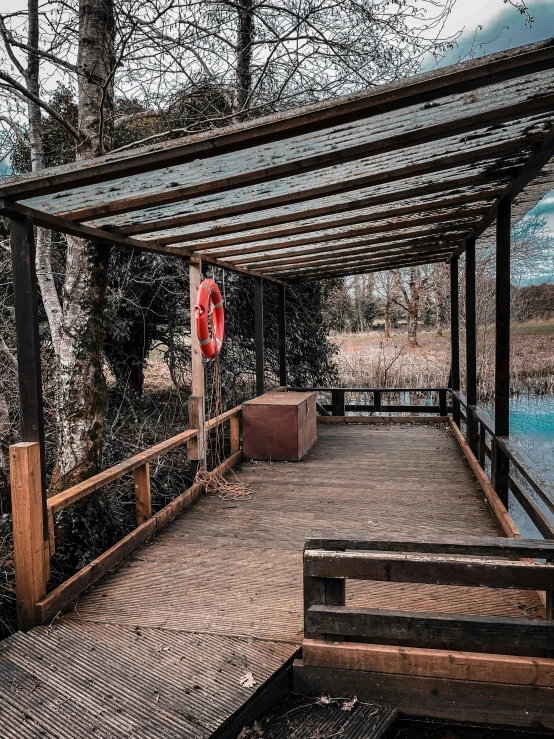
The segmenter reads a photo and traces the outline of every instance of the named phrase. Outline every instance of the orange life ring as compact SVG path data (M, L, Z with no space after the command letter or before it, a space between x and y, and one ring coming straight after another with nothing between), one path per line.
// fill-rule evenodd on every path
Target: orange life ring
M224 333L224 312L222 296L216 283L211 279L204 279L199 287L196 298L196 304L194 308L195 315L197 336L199 341L201 354L208 359L214 359L221 349ZM209 336L209 307L211 301L212 307L212 320L214 337Z

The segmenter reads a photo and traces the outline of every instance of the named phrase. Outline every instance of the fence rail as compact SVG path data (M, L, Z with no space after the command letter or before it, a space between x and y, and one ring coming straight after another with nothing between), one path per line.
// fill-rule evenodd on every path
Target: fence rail
M322 414L343 417L350 412L373 413L414 413L433 414L445 417L454 409L447 405L447 395L452 392L449 388L440 387L436 388L363 388L311 387L307 388L291 387L292 391L303 391L331 394L331 404L318 403L318 408ZM398 394L402 393L422 393L438 395L438 405L418 405L410 403L382 404L382 395ZM346 403L346 394L373 394L373 404Z
M346 638L360 638L418 648L467 650L486 653L499 648L505 654L550 657L554 636L552 613L544 619L475 616L368 608L354 608L345 606L345 583L347 579L455 586L534 590L550 590L554 584L554 542L539 540L496 539L476 537L411 540L393 537L373 539L366 534L325 532L309 535L304 551L304 575L305 639L342 640ZM545 558L547 563L537 562L536 558Z
M48 520L48 541L44 540L42 493L40 486L40 454L38 442L17 444L10 447L10 456L14 526L14 554L16 574L16 592L19 629L25 630L52 617L71 600L87 588L165 525L203 493L203 485L197 482L155 514L152 513L150 482L150 462L185 444L192 448L199 436L199 429L188 429L48 499L46 504ZM50 557L55 551L55 537L54 514L130 473L134 475L137 527L113 546L66 581L46 595L46 589L50 568ZM230 457L218 466L217 472L223 473L241 461L240 420L243 406L238 406L206 422L205 432L229 422L230 426Z
M532 462L525 457L511 442L509 438L496 436L494 421L476 406L468 406L466 397L461 391L453 391L453 395L462 408L461 417L468 429L468 441L471 451L478 461L484 472L486 468L486 459L490 460L492 481L495 477L495 465L499 451L508 459L510 466L507 479L507 486L535 527L545 539L554 539L554 525L528 490L528 485L550 513L554 514L554 486L545 480ZM473 424L473 433L470 432ZM517 479L518 474L522 479ZM507 501L503 501L506 506Z

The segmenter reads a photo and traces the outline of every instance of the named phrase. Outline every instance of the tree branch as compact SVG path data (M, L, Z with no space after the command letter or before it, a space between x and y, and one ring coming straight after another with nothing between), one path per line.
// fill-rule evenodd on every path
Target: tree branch
M21 84L11 76L0 70L0 78L9 84L18 92L25 97L38 105L68 131L73 138L78 142L82 138L78 130L67 121L66 121L62 115L51 106L37 96L30 92Z

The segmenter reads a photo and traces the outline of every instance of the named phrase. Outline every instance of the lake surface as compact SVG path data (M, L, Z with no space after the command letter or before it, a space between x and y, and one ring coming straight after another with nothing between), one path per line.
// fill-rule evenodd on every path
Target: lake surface
M539 396L526 394L510 398L510 438L535 465L540 471L543 477L554 486L554 396ZM509 510L524 536L531 537L541 537L510 493ZM533 494L534 498L546 515L554 522L554 516ZM494 418L493 408L486 408L488 414Z

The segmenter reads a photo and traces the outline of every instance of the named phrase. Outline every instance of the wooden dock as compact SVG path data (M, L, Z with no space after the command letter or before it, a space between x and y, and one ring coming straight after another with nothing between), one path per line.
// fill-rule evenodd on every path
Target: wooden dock
M302 641L302 551L307 532L314 529L356 530L411 536L503 536L502 530L447 424L319 425L317 443L302 463L243 463L235 472L253 491L250 499L237 501L204 497L49 624L11 637L0 645L0 724L5 737L231 737L288 686L288 668ZM347 604L410 610L431 610L464 614L542 617L543 606L534 592L394 583L347 583Z

